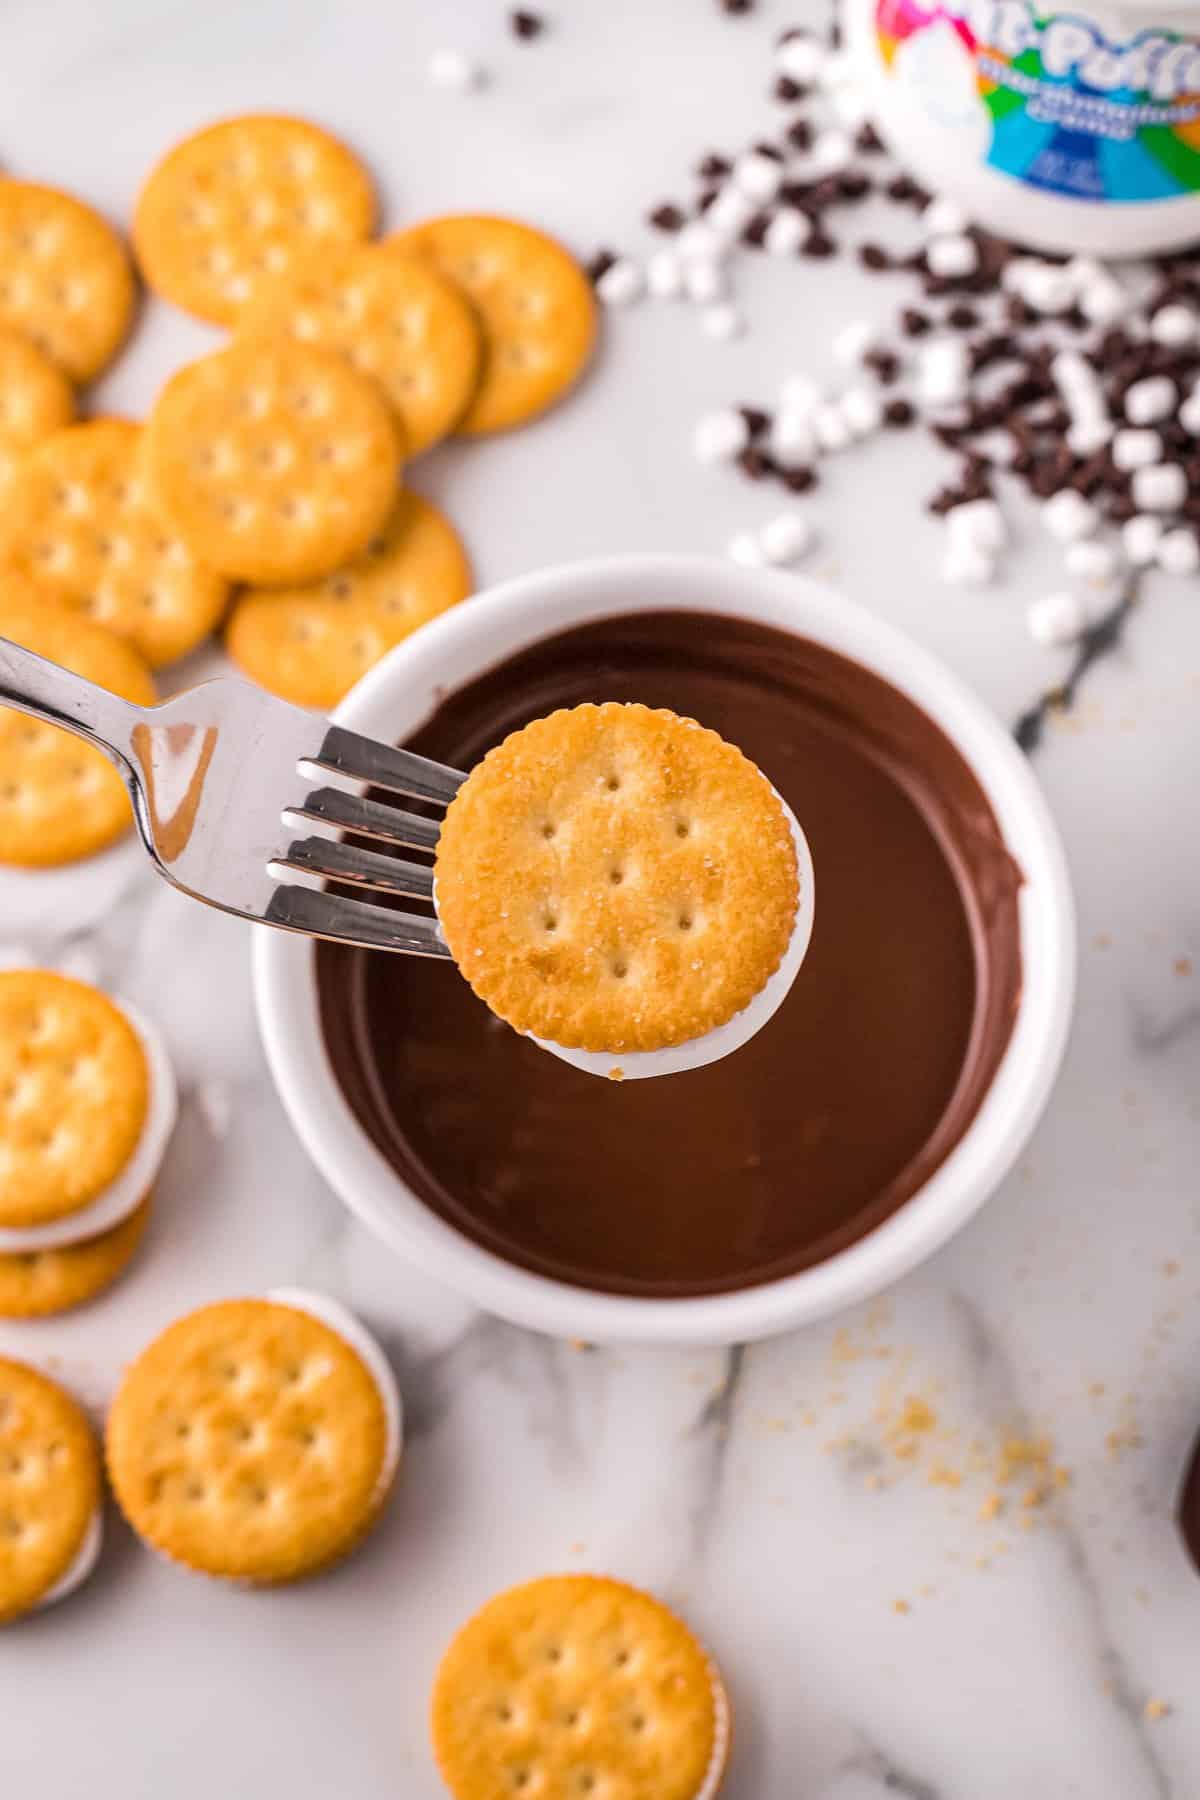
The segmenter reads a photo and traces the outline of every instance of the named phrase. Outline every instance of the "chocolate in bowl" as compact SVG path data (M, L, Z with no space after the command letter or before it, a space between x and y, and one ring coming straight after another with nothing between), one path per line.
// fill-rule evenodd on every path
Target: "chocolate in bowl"
M948 735L910 699L870 670L813 641L735 617L673 611L617 616L553 635L498 664L447 697L408 742L413 749L463 768L530 718L586 700L639 700L696 717L742 748L764 771L803 823L816 863L816 924L805 966L776 1018L734 1056L694 1072L621 1087L576 1071L503 1026L443 964L322 944L315 955L322 1031L334 1074L359 1125L409 1188L444 1221L510 1263L578 1287L651 1299L725 1294L810 1268L868 1234L923 1186L969 1130L1006 1052L1021 996L1019 875L980 781Z

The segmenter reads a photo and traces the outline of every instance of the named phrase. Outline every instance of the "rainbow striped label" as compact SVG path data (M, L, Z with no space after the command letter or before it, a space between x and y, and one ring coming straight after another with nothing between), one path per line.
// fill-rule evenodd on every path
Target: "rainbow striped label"
M1123 40L1113 40L1079 13L1041 14L1025 0L960 0L960 4L929 4L919 0L878 0L875 16L878 46L886 68L915 98L933 123L953 133L960 151L1036 189L1085 201L1148 202L1200 191L1200 39L1152 27Z

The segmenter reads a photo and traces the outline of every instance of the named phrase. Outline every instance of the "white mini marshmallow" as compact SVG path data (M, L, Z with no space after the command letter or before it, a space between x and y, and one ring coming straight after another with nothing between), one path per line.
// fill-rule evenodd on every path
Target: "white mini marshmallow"
M842 131L830 129L818 134L811 148L810 162L813 169L820 174L833 174L845 170L853 160L853 148L850 138Z
M1069 427L1066 434L1067 445L1074 455L1082 457L1092 456L1106 446L1114 435L1114 426L1109 419L1099 415L1085 416L1078 417Z
M1176 410L1179 398L1175 383L1168 376L1150 376L1133 383L1125 393L1124 406L1126 418L1135 426L1150 425L1170 417Z
M859 81L859 69L855 59L850 53L844 50L834 50L827 54L821 73L822 86L828 90L846 86L857 86Z
M880 428L883 416L883 403L876 389L857 383L842 394L838 403L844 421L854 438L865 438Z
M1187 494L1187 480L1183 467L1174 463L1160 463L1133 471L1131 486L1133 501L1140 511L1156 513L1177 511L1183 504Z
M934 198L923 210L920 217L921 226L929 237L955 237L964 234L968 230L969 222L966 214L957 203L947 198Z
M1193 392L1180 406L1177 417L1186 432L1193 437L1200 437L1200 392Z
M776 48L774 62L777 73L802 85L808 85L816 81L822 73L827 57L824 47L814 38L804 35L788 38Z
M673 300L682 296L684 290L683 265L680 258L670 250L661 250L651 255L646 264L646 283L649 294L657 300Z
M748 567L764 567L766 562L766 557L759 538L755 533L744 531L736 534L728 543L727 552L730 559L741 566Z
M822 403L824 398L821 388L810 376L801 374L787 378L780 388L780 401L782 409L810 417Z
M1042 521L1051 535L1062 542L1070 542L1091 535L1099 525L1099 515L1095 507L1079 492L1070 488L1063 488L1044 501L1041 510Z
M699 305L709 305L724 298L728 291L729 284L726 272L717 261L705 258L697 258L685 262L683 269L683 283L685 295L689 301Z
M949 538L942 563L942 576L950 584L980 587L989 585L996 579L996 563L992 556L973 545L963 542L957 542Z
M718 262L724 260L731 252L731 243L702 221L695 221L685 227L676 240L677 249L684 261Z
M429 60L428 69L429 79L434 86L451 91L466 92L479 88L484 82L484 73L481 65L457 49L445 48L434 51Z
M997 503L993 499L982 498L957 505L946 514L945 521L950 540L954 545L963 545L989 556L994 556L1007 546L1009 535L1006 521Z
M808 215L796 208L785 206L776 211L767 227L762 246L768 253L777 256L787 256L795 254L802 249L812 235L812 222Z
M717 341L728 341L741 335L745 329L745 318L733 304L719 303L705 308L701 316L701 327L707 336Z
M1126 521L1122 527L1121 535L1123 548L1128 561L1135 567L1145 567L1155 561L1164 531L1162 521L1152 514L1138 514Z
M787 565L796 561L810 549L813 541L813 527L803 514L793 511L780 514L763 527L759 539L762 550L768 562L777 565Z
M839 85L834 88L829 97L832 109L842 124L856 131L870 118L873 110L870 96L862 88L852 85Z
M1193 530L1185 525L1165 531L1159 543L1156 558L1159 568L1169 573L1177 575L1190 575L1200 569L1200 545Z
M935 238L926 249L926 263L931 274L940 278L957 279L968 276L976 271L979 265L979 254L976 244L969 236L961 235Z
M1066 551L1064 561L1068 573L1076 578L1091 582L1102 583L1111 580L1121 566L1121 557L1113 545L1101 541L1084 539L1070 544Z
M935 408L954 404L963 398L967 390L969 378L969 366L966 346L960 338L933 338L922 346L917 356L917 385L919 398L924 405Z
M1067 312L1076 301L1076 283L1069 271L1061 266L1030 260L1025 269L1018 288L1020 295L1033 310L1047 316L1055 316Z
M617 307L629 305L640 299L644 291L644 279L640 267L630 259L619 259L610 266L596 283L596 292L603 305Z
M1078 304L1086 319L1094 325L1107 325L1115 322L1128 311L1129 299L1124 287L1114 278L1106 272L1101 272L1098 276L1085 282L1079 289Z
M1040 644L1047 646L1061 645L1077 639L1086 628L1088 622L1088 611L1082 598L1070 590L1063 590L1048 595L1032 603L1027 610L1027 625L1030 635Z
M1080 352L1073 350L1062 350L1053 357L1051 364L1052 377L1060 393L1068 402L1080 395L1091 395L1101 391L1096 370Z
M1112 458L1116 468L1127 471L1147 466L1162 460L1163 443L1158 433L1149 428L1127 427L1116 432L1112 441Z
M1197 316L1191 307L1182 303L1170 303L1159 308L1152 316L1150 322L1150 336L1157 342L1169 347L1184 347L1194 342L1197 331Z
M774 458L788 467L811 463L817 455L817 445L812 423L812 413L785 409L779 411L772 421L769 436L769 449Z
M754 149L738 157L733 167L733 179L741 193L755 203L761 204L770 202L776 197L783 182L784 169L780 161Z
M812 418L812 427L818 445L823 452L835 452L843 450L849 446L852 440L852 433L839 404L832 402L818 407Z
M861 362L866 353L878 343L878 328L868 319L853 319L843 326L834 337L831 347L834 359L845 366L854 366Z
M730 182L720 190L704 214L704 220L709 229L724 239L736 239L754 216L756 209L756 202L746 190Z
M699 461L709 464L733 460L750 442L750 432L746 420L740 412L732 408L725 408L708 414L701 418L695 428L692 441L693 453Z

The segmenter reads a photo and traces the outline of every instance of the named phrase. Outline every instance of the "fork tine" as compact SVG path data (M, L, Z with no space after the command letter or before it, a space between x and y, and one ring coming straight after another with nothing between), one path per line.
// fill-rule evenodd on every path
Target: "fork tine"
M445 805L452 799L465 778L463 773L405 750L382 743L332 724L327 731L319 753L304 759L319 767L412 797Z
M274 861L285 867L396 894L428 900L433 899L433 868L322 837L310 837L293 841Z
M439 822L407 813L398 808L335 788L320 788L309 793L301 804L287 807L285 811L297 817L324 823L382 841L427 851L436 849L440 829Z
M331 940L341 940L384 950L449 959L451 954L441 936L436 919L400 912L325 891L292 884L280 884L263 916L268 924Z

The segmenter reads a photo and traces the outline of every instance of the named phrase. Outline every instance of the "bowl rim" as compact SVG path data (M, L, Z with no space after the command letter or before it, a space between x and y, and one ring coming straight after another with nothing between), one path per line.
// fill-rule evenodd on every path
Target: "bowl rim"
M812 1268L727 1294L661 1299L586 1290L508 1263L440 1218L415 1195L371 1142L349 1108L327 1055L317 1013L313 941L264 926L254 929L253 968L256 1010L269 1069L292 1124L312 1160L352 1213L407 1260L492 1313L534 1330L596 1342L727 1343L762 1337L825 1317L880 1291L931 1255L985 1203L1018 1157L1046 1103L1065 1051L1073 1007L1076 966L1075 910L1066 860L1052 814L1024 754L973 691L936 656L866 609L807 577L739 567L701 556L654 553L601 558L560 565L500 583L425 625L369 671L335 711L336 722L370 732L408 735L448 691L551 633L603 618L648 611L697 611L745 617L814 640L857 660L914 700L950 737L980 780L1025 880L1019 900L1023 988L1009 1044L976 1116L947 1158L900 1209L862 1238Z

